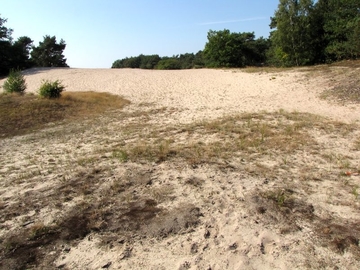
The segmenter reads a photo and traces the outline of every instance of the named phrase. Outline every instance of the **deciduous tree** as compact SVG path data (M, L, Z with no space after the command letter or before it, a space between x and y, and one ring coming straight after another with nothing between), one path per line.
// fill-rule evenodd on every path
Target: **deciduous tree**
M271 20L270 28L275 29L270 35L270 39L272 44L271 53L269 54L270 60L278 64L285 65L294 65L299 66L313 63L314 59L313 43L312 40L314 30L311 25L310 14L312 12L314 4L312 0L280 0L280 2L274 16Z
M226 29L222 31L216 31L210 30L207 37L208 41L205 46L203 53L206 65L210 67L243 67L247 65L255 65L265 61L265 52L268 48L268 43L265 39L261 38L257 40L255 38L255 34L250 32L238 33L232 33Z

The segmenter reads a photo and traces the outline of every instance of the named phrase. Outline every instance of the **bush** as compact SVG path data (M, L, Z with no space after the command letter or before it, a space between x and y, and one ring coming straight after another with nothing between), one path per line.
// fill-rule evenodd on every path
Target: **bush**
M179 60L174 58L171 58L167 59L163 59L159 61L156 67L161 70L170 70L181 69L181 64Z
M5 82L3 86L5 92L8 93L16 93L23 94L26 89L26 85L24 77L21 72L20 70L11 70L9 74L8 78Z
M58 98L61 96L61 92L63 91L65 87L63 86L59 80L57 80L53 82L46 80L45 82L44 80L39 90L39 95L46 98Z

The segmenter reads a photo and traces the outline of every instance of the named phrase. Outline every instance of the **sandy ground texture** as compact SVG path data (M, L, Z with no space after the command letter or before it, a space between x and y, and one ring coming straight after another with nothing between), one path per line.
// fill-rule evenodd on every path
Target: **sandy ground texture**
M0 139L0 269L275 269L360 269L360 114L359 103L320 98L323 92L359 75L359 68L332 67L328 69L297 69L277 72L260 69L250 73L239 70L194 70L166 71L118 69L33 69L25 72L27 91L35 93L44 79L61 80L68 91L100 91L120 95L132 102L126 108L79 122L66 121L49 125L46 129L26 135Z
M184 70L168 71L120 69L31 69L26 77L29 92L36 92L43 80L61 80L66 87L66 91L97 91L108 92L123 96L135 104L154 103L156 107L175 108L182 111L176 116L176 121L183 122L189 122L194 120L214 118L230 113L267 111L272 112L281 109L292 111L306 112L321 115L348 122L359 121L360 113L356 105L343 106L339 107L318 98L319 93L325 88L336 84L336 78L332 77L332 80L326 81L319 79L309 78L309 74L298 70L274 74L265 72L245 73L238 70ZM326 76L336 76L336 72L330 73Z

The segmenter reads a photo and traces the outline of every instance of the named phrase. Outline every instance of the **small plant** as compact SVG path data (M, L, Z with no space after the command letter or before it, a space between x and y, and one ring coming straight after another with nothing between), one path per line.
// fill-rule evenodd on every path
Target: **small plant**
M266 195L267 198L272 200L280 207L284 206L285 201L287 201L287 195L286 195L284 190L279 190L271 192Z
M360 187L356 186L354 187L353 188L352 193L355 197L356 200L359 196L358 188Z
M115 158L119 159L120 162L127 162L129 159L127 152L123 150L115 150L117 151L113 151L112 156Z
M279 192L281 191L279 191L276 195L276 201L278 205L279 207L280 205L280 207L284 205L286 199L286 195L285 195L284 191Z
M59 80L53 81L53 82L46 80L44 80L39 90L39 95L46 98L58 98L61 96L61 92L64 91L64 87Z
M51 232L51 228L46 226L42 223L35 223L29 230L29 238L30 240L34 240L39 238Z
M5 82L3 86L5 92L8 93L16 93L23 94L26 89L26 85L24 77L21 72L20 70L11 70L7 80Z

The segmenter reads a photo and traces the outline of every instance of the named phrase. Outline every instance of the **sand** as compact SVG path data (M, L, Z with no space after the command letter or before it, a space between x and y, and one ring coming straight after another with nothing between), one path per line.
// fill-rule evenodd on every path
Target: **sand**
M46 247L36 266L41 269L249 269L360 269L359 227L360 221L360 199L356 194L360 181L360 150L353 146L360 136L358 127L360 123L360 111L357 103L342 104L320 98L321 93L340 82L346 72L345 68L330 75L298 69L278 72L266 72L261 70L251 73L236 69L217 70L207 69L169 71L118 69L83 69L60 68L56 69L32 69L24 72L27 84L27 92L35 93L43 80L61 80L67 91L92 91L107 92L122 96L132 103L122 111L129 114L144 110L149 113L147 117L133 115L126 119L111 115L96 123L85 121L82 127L69 125L53 126L38 133L0 140L1 153L0 158L0 210L16 204L25 209L26 197L38 199L36 209L30 208L20 215L1 221L0 237L34 224L54 225L60 216L79 208L87 195L76 196L57 207L55 201L42 206L40 197L46 195L49 201L59 199L54 191L65 182L83 178L92 182L91 199L96 200L108 196L114 181L135 181L140 184L129 185L129 197L119 197L108 205L113 220L107 220L108 229L116 223L114 212L121 211L121 205L132 205L141 212L148 206L140 198L145 195L154 200L161 211L156 216L140 224L139 230L118 235L109 229L102 233L101 224L85 236ZM167 160L163 162L116 162L111 158L113 151L119 144L126 145L142 139L142 134L150 133L148 125L134 137L127 137L125 127L132 123L146 122L179 144L194 140L209 142L218 138L196 132L182 132L188 125L246 113L269 115L278 111L308 113L323 117L331 124L341 122L348 131L338 130L331 132L316 127L308 132L317 143L317 149L303 149L282 157L275 149L271 154L239 154L229 159L192 165L182 160ZM275 189L278 206L259 194L270 194ZM174 231L160 237L159 229L167 230L169 225ZM176 127L172 136L163 131L168 127ZM258 172L259 168L266 168L266 173ZM95 178L89 173L97 169ZM56 136L61 128L63 136ZM106 236L111 240L104 244ZM348 178L342 175L349 171ZM233 140L224 135L225 140Z
M66 87L66 91L96 91L107 92L123 96L135 104L148 103L153 103L158 107L176 108L184 111L177 117L177 121L187 122L203 118L216 118L224 114L235 113L267 111L272 112L281 109L289 111L307 112L320 115L347 122L359 121L360 113L356 105L338 106L318 98L319 94L325 89L334 85L335 81L325 81L320 78L308 78L306 72L297 71L283 72L278 74L261 72L247 73L236 70L211 70L207 69L166 71L126 69L32 69L26 77L29 92L36 92L42 81L48 79L52 80L57 79L61 80Z

